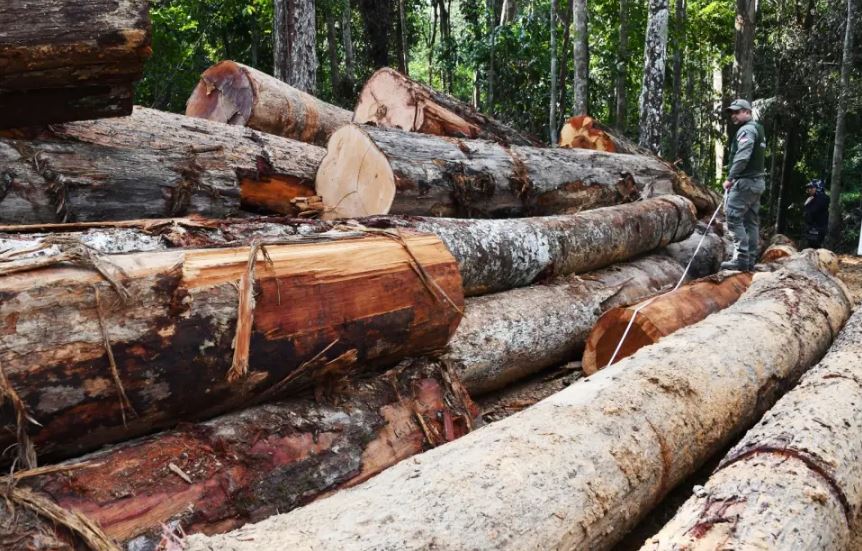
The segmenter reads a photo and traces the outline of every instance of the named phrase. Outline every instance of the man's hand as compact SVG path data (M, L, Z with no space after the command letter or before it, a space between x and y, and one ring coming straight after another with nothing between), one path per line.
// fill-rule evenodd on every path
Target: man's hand
M730 190L733 185L733 182L730 180L725 180L722 185L725 190L728 191Z

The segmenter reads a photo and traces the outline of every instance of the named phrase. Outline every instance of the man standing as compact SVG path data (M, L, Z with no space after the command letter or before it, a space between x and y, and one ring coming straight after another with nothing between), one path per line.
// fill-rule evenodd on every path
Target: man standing
M824 188L824 184L822 180L812 180L806 184L806 189L807 198L804 204L803 211L804 216L806 245L811 248L821 248L828 227L828 218L830 198L825 193Z
M728 194L725 210L728 227L732 233L735 251L733 259L722 263L721 268L744 271L751 271L758 258L759 236L759 210L761 194L765 191L764 164L766 141L763 126L752 120L751 104L747 100L737 99L727 108L732 122L738 129L730 145L730 166L727 178L722 185Z

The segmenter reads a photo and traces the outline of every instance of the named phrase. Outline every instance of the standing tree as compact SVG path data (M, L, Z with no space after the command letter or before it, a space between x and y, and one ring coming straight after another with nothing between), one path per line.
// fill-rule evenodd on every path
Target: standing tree
M619 44L616 63L615 104L615 112L614 121L618 130L622 132L625 130L626 122L627 103L626 88L628 77L628 44L629 24L628 20L629 0L619 0Z
M315 46L315 7L314 0L274 0L274 11L273 37L274 45L274 76L298 89L312 94L316 93L316 75L318 64Z
M389 66L389 38L392 22L392 6L389 0L359 0L359 5L369 44L369 52L373 69Z
M682 77L683 57L685 45L686 5L686 0L676 0L675 15L674 19L676 36L673 60L673 83L671 105L670 138L669 148L666 157L673 162L678 158L680 147L680 114L682 110Z
M733 89L737 97L753 100L753 69L754 47L757 0L736 0L736 6L735 39L733 73Z
M649 10L647 24L644 54L644 69L639 106L640 115L639 126L639 145L658 154L661 142L662 108L669 12L668 0L649 0Z
M557 52L556 48L557 6L557 0L551 0L549 28L550 34L550 92L549 115L549 138L552 145L557 143L557 116L556 112L557 102Z
M573 115L587 115L589 108L589 64L588 29L587 0L573 0L574 22L573 56L574 60L574 75L573 90L574 94Z
M402 73L409 76L409 48L407 36L408 32L407 28L405 10L405 0L398 0L399 22L400 45L399 68Z
M852 61L853 23L855 19L855 0L847 0L847 14L841 68L839 95L837 110L833 156L831 171L831 197L827 238L827 245L834 247L840 239L840 231L842 226L840 197L842 189L842 172L844 156L845 134L845 121L850 90L849 78Z

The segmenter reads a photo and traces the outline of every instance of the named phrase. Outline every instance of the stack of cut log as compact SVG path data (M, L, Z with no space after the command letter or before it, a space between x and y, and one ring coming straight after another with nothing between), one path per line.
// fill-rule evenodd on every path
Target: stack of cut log
M183 116L138 107L127 117L59 123L76 117L35 115L0 136L0 386L1 461L25 469L11 476L0 512L0 543L33 548L153 549L169 547L185 534L220 534L323 499L282 519L251 527L256 548L405 547L603 547L614 541L668 490L760 412L824 350L847 314L842 290L816 255L791 256L761 279L730 273L664 294L687 280L716 273L728 241L697 219L717 209L717 197L656 156L595 145L622 140L582 120L595 150L551 147L387 68L375 73L362 91L354 113L324 103L250 67L225 60L204 72ZM482 420L474 399L527 386L553 369L590 368L590 331L645 300L652 301L623 361L516 415L469 435ZM750 330L762 332L768 351L730 350L731 370L710 353L708 365L686 372L704 346L721 350ZM233 532L217 540L189 539L192 549L241 548L245 535ZM810 326L789 327L790 311L810 315ZM613 327L593 350L606 351L620 330ZM523 392L524 408L551 391ZM702 408L704 396L715 397L715 408ZM661 339L661 353L644 341Z

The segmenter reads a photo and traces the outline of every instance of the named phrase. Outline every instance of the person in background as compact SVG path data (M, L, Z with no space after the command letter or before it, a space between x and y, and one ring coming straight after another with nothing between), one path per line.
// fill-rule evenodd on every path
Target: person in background
M738 129L730 145L730 166L727 178L723 184L724 189L728 192L725 209L728 228L732 233L734 245L734 255L732 260L722 263L721 269L751 271L758 258L759 240L759 216L760 198L765 189L765 176L764 163L766 143L765 133L762 125L752 119L752 108L750 103L743 99L735 99L727 109L732 122Z
M825 193L825 188L822 180L812 180L807 183L805 188L807 196L803 209L805 228L805 238L807 247L814 248L821 248L827 231L830 199Z

